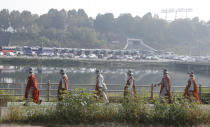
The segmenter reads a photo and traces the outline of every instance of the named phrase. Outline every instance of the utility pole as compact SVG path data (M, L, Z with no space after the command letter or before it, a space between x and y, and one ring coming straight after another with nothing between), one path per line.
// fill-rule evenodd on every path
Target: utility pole
M168 9L162 9L161 12L162 13L166 14L165 15L165 19L168 20L168 14L170 13L174 13L175 14L174 19L176 20L178 16L178 13L185 13L185 18L189 17L188 16L188 13L193 11L193 9L191 8L181 8L173 9L175 8L170 8Z

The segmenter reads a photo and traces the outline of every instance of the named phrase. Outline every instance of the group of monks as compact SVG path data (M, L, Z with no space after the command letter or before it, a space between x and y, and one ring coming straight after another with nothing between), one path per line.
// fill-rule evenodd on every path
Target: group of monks
M172 103L171 92L171 82L170 77L166 68L163 71L163 78L162 78L160 83L156 84L153 84L153 87L160 86L160 92L159 96L161 104L166 98L168 101L168 103ZM194 73L192 72L189 73L189 77L188 82L184 91L184 97L185 97L191 101L196 100L197 103L200 104L200 100L198 94L198 86L194 77ZM127 80L124 87L124 97L131 97L136 98L136 93L135 80L132 72L129 70L127 73ZM96 82L96 89L97 94L99 97L103 95L104 98L107 103L108 103L108 101L105 91L107 88L104 82L104 79L101 73L100 73L98 69L96 72L98 76L97 75ZM99 85L102 84L104 85ZM105 86L105 90L104 88Z
M27 83L25 91L25 97L26 103L25 101L24 106L28 105L29 99L28 95L30 94L32 98L34 103L41 104L42 100L39 97L39 92L38 85L35 75L34 76L32 68L29 68L29 75L27 81ZM57 94L59 102L61 99L62 101L62 94L66 94L68 90L69 83L67 74L65 73L63 69L61 69L60 72L60 80L59 82Z
M163 73L163 77L160 83L156 84L153 84L153 87L160 86L160 95L159 93L160 102L163 102L165 98L168 100L168 103L172 103L171 92L171 82L170 77L166 68L165 70L164 68ZM198 86L194 77L194 73L192 72L189 73L189 77L188 82L184 91L184 97L185 97L191 101L196 100L197 103L200 104L200 100L198 94ZM128 79L124 88L124 96L126 96L130 88L131 89L132 87L133 94L135 98L136 96L136 92L134 76L133 78L131 71L128 71Z
M28 95L30 94L32 96L33 100L34 103L41 104L42 100L39 97L39 93L38 84L35 76L33 72L32 68L29 68L29 74L25 91L25 97L26 103L25 101L24 105L28 105L29 99ZM163 69L163 77L160 83L156 84L153 84L154 87L159 86L161 86L160 91L159 98L162 103L165 97L168 101L168 103L172 103L171 96L171 81L167 69ZM109 100L106 94L107 87L104 81L104 78L100 70L96 70L96 78L95 97L97 101L102 97L104 98L106 104L109 104ZM196 101L200 104L200 100L198 94L198 87L195 80L193 72L190 72L189 75L188 84L187 84L184 92L184 96L188 99L192 101L194 97ZM124 97L132 97L136 98L136 93L135 80L132 72L129 70L127 73L127 80L124 87ZM61 69L60 72L60 79L57 93L58 99L60 102L62 99L62 94L66 94L68 90L69 82L67 74L65 73L63 69Z
M188 73L189 75L189 77L186 87L184 91L184 97L185 97L191 101L196 100L196 102L200 104L200 100L198 94L198 86L194 77L194 73L192 72ZM162 99L165 97L167 98L169 103L172 103L171 96L171 82L170 77L167 70L165 68L163 71L163 77L160 83L156 84L154 84L154 87L159 86L161 86L160 91L160 100L162 103Z

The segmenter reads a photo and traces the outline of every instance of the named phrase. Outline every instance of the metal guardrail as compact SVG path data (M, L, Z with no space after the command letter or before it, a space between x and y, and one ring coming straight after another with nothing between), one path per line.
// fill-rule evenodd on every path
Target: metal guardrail
M58 86L58 83L51 83L49 80L48 83L39 83L39 86L43 85L48 87L45 89L41 89L38 91L47 91L47 95L41 95L39 96L46 97L47 97L48 102L50 99L50 97L54 97L57 95L51 95L51 91L57 91L57 89L52 89L52 86ZM148 88L148 90L146 91L150 92L150 97L153 98L154 94L155 93L159 93L159 91L154 91L154 86L153 84L151 85L136 85L137 91L139 87L140 88ZM202 89L205 88L209 88L210 90L210 86L202 86L200 83L199 88L199 93L200 99L202 96L200 95L205 94L210 94L210 92L203 92ZM70 86L75 87L82 87L87 86L85 87L90 87L94 88L95 84L73 84ZM20 87L18 88L0 88L0 90L5 90L10 91L15 90L13 91L17 90L21 90L25 91L25 87L20 88ZM0 92L0 96L24 96L24 94L1 94ZM13 85L18 86L18 85L20 86L24 84L16 83L18 84L13 83L0 83L0 87L2 85ZM125 90L122 89L120 90L107 90L106 92L110 93L113 92L119 93L120 91L121 93ZM172 86L172 89L175 88L182 88L182 89L186 87L187 86ZM106 86L120 86L118 87L123 86L120 84L111 84ZM172 93L182 93L185 91L175 91L173 90ZM94 91L94 89L90 89L92 88L88 89L88 91ZM24 86L26 86L25 84Z

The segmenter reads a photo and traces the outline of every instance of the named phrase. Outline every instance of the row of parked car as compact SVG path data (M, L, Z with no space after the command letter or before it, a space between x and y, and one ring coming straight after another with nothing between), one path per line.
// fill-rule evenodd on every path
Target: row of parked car
M15 52L11 52L3 53L1 50L0 52L0 56L5 56L3 55L8 56L16 56L16 53Z
M44 48L38 47L32 47L24 46L26 47L10 48L7 47L3 48L0 52L0 56L4 55L7 56L29 56L31 57L36 56L53 57L72 58L79 58L98 59L103 59L112 60L116 59L121 60L138 60L143 59L154 60L158 60L160 59L154 56L156 55L151 55L154 53L147 51L127 50L121 50L101 49L85 49L65 48L58 48L42 47Z
M26 46L22 47L0 47L0 56L31 56L29 57L37 56L67 58L73 58L77 59L78 58L97 59L116 60L114 59L121 60L174 60L179 61L194 62L198 61L205 62L210 62L210 57L208 56L189 56L177 55L171 52L155 51L157 52L152 51L148 51L128 50L122 50L118 49L114 50L108 49L86 49L70 48L42 47L37 47L39 46L33 47Z

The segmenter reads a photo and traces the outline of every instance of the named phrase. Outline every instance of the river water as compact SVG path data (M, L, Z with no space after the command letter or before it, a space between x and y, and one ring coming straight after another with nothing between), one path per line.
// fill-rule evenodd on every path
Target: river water
M136 68L134 69L128 68L101 68L105 81L108 86L108 89L113 90L122 90L126 80L126 73L129 69L133 71L135 79L136 85L150 85L153 83L159 83L161 79L162 75L162 69L165 67L159 68L149 67L145 68L144 67L140 68ZM70 87L70 89L72 84L78 86L76 87L80 87L80 85L95 84L96 75L95 74L95 69L97 68L79 67L69 67L67 68L62 68L66 71L69 78ZM28 70L29 66L16 66L4 65L0 65L0 82L3 83L10 83L23 84L23 88L26 81L28 73ZM32 67L39 83L47 83L49 79L51 83L58 83L60 78L59 71L61 68L59 67L46 67L42 66L42 67L38 66L40 67ZM182 86L187 84L188 76L187 72L185 72L179 69L175 68L168 68L169 74L171 78L172 84L172 85L177 86ZM206 74L200 73L196 73L195 76L198 83L206 86L210 86L209 84L210 80L209 75L205 73ZM9 88L11 86L2 85L0 85L1 88ZM114 84L118 84L120 86L111 86ZM19 88L19 85L14 87Z

